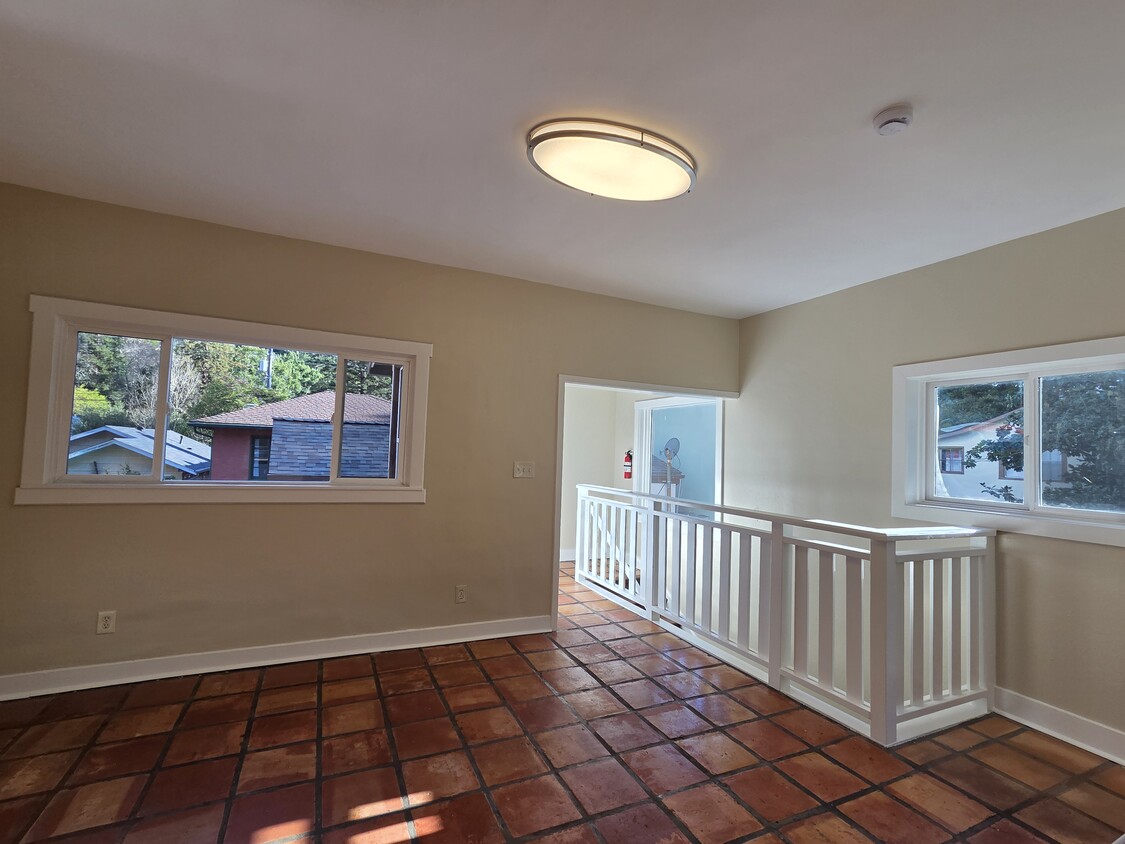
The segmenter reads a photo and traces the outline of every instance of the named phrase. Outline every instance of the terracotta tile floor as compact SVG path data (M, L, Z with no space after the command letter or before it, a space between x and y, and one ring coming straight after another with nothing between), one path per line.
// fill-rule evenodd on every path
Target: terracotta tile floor
M173 679L0 703L0 844L49 840L91 844L262 844L292 841L332 844L485 844L512 840L583 844L755 841L824 844L840 842L1109 843L1125 831L1125 768L994 715L887 752L579 586L566 565L560 582L560 632Z

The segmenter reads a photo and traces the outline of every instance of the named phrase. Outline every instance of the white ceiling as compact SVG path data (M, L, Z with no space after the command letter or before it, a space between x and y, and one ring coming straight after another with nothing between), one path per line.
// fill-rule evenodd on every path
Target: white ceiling
M241 227L734 317L760 312L1125 206L1125 3L1120 0L707 0L236 0L0 0L0 181ZM527 130L542 119L569 116L614 118L667 135L685 146L700 163L695 192L663 203L637 204L590 197L552 183L529 166L523 145ZM878 110L901 100L916 105L916 124L903 136L879 138L869 123Z

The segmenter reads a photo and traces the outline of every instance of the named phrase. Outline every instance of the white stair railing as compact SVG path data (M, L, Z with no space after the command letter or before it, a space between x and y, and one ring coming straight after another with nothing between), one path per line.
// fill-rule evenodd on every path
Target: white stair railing
M578 485L577 579L726 661L887 746L984 714L991 708L994 655L993 530L945 527L884 530L665 498L592 485Z

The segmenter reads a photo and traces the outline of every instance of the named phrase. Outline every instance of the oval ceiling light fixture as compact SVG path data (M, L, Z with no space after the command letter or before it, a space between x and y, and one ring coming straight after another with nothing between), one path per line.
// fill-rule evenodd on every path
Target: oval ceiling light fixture
M583 192L609 198L633 201L653 201L674 198L692 190L696 179L696 162L683 148L668 139L639 128L595 119L560 119L541 123L530 131L527 138L528 159L540 172L559 183Z

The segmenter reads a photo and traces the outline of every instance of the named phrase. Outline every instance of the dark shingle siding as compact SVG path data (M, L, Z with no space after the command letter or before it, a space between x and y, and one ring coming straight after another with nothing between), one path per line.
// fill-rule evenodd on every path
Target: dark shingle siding
M331 423L275 419L273 427L269 468L269 477L327 478L329 474L332 436ZM384 424L369 424L347 423L344 429L341 459L341 477L387 477L389 456L389 426Z

